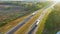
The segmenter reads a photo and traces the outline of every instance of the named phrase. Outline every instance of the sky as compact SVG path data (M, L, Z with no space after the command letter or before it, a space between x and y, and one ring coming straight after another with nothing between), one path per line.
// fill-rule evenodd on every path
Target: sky
M47 1L45 0L0 0L1 1ZM47 0L50 1L55 1L53 0ZM58 0L56 0L56 1L57 1ZM60 0L59 0L59 1L60 1Z
M43 0L0 0L1 1L45 1Z

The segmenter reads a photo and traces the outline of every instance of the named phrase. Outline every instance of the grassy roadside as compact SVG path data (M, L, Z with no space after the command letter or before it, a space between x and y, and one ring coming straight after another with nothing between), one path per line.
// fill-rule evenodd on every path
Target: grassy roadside
M45 22L47 18L51 11L51 9L46 10L48 11L45 16L41 22L38 26L38 30L37 30L36 34L42 34L44 28Z
M15 34L25 34L27 31L28 33L28 31L30 27L35 21L39 16L41 14L42 10L39 11L41 12L39 12L34 16L27 22L25 23L27 24L25 24L14 33Z
M59 8L54 8L50 14L49 15L46 21L45 26L43 32L43 34L56 34L59 30L60 32L60 12Z
M15 20L10 22L4 26L0 28L0 32L4 33L3 34L13 27L15 26L26 18L28 15L27 15L25 16L24 16Z

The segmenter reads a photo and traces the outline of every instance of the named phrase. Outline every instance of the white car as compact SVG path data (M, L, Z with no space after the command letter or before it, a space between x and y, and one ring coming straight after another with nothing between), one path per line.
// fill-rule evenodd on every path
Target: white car
M37 11L33 13L31 14L34 15L38 12Z
M36 24L37 26L40 22L40 20L37 20Z

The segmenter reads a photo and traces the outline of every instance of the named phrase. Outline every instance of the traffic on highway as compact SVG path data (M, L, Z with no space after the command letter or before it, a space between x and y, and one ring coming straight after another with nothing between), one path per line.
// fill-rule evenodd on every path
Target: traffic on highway
M59 25L60 21L59 21L60 19L59 19L60 16L59 16L59 14L60 13L59 10L60 10L60 8L59 8L59 2L60 2L60 0L51 0L51 1L50 0L45 0L45 1L44 0L38 0L38 1L34 0L33 1L32 0L22 0L22 1L17 1L17 0L16 1L14 0L13 1L2 1L0 2L0 34L59 34L59 31L60 31L60 27L59 27L60 25ZM59 16L59 17L58 16ZM54 17L54 18L53 18ZM56 20L55 20L56 19Z

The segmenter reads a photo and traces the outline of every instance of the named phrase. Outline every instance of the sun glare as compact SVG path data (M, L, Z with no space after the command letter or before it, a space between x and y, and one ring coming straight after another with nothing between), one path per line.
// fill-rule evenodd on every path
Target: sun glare
M60 2L60 0L54 0L52 1L59 2Z

